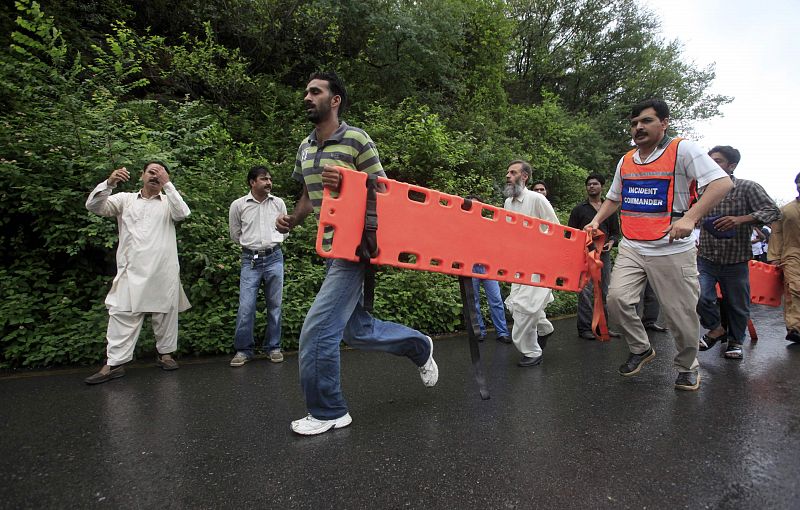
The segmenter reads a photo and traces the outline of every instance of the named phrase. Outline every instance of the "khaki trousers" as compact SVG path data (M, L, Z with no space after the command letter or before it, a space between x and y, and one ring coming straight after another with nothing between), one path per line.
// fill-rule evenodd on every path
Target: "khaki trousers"
M127 312L110 309L107 333L107 365L112 366L117 366L132 360L135 347L146 313ZM151 319L156 342L156 347L159 354L168 354L177 350L178 323L178 308L173 308L169 313L151 313Z
M610 323L616 326L633 354L640 354L651 348L648 336L636 308L648 279L660 303L662 316L674 339L677 352L674 363L679 372L696 371L699 365L697 359L700 327L696 309L700 291L695 249L671 255L659 256L645 256L621 246L611 275L607 305Z
M785 295L784 296L784 314L787 330L794 330L800 332L800 262L795 259L791 259L783 264L784 284Z

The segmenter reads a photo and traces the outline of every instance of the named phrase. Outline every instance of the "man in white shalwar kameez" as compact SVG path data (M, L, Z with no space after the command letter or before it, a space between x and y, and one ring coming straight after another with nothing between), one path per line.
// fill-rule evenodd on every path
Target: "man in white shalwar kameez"
M539 365L542 360L542 349L539 344L537 330L549 326L548 334L552 332L552 326L545 316L545 307L554 300L551 290L547 288L516 284L512 284L510 293L505 303L512 315L514 322L512 329L512 340L515 346L523 355L517 366L528 367ZM553 223L560 223L546 196L527 189L526 185L531 175L531 165L525 161L517 160L510 163L507 172L504 193L507 197L504 204L505 209L532 217L540 218Z
M145 314L150 313L158 352L157 364L164 370L174 370L179 367L171 354L177 350L178 313L191 307L180 283L175 223L189 216L190 210L170 180L164 165L159 162L148 162L141 175L143 186L138 193L111 193L118 183L129 181L130 175L125 167L113 171L109 178L96 186L86 202L87 209L99 215L118 218L119 244L116 255L117 273L105 301L109 314L107 334L107 362L99 372L85 379L86 384L97 384L121 377L125 374L123 365L131 360Z

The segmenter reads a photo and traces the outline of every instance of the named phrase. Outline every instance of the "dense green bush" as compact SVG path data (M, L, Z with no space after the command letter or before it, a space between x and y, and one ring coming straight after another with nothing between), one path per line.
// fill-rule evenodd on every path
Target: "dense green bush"
M355 101L345 121L366 129L376 142L389 177L459 195L479 193L487 203L499 205L507 162L520 157L532 160L536 177L548 180L561 220L583 195L583 178L591 171L610 171L627 134L611 132L623 105L613 99L621 83L613 80L583 103L580 94L558 95L561 80L572 80L564 68L542 77L547 86L531 91L530 66L533 53L518 53L517 43L532 44L541 16L538 3L494 0L434 0L424 3L377 0L333 0L259 2L206 0L173 2L166 12L162 2L115 0L111 2L45 1L47 13L33 0L16 0L16 20L4 15L0 35L0 242L0 368L99 362L104 356L106 313L103 302L115 272L116 223L89 213L83 206L89 191L116 167L125 166L137 177L144 160L163 159L193 214L177 228L183 284L193 307L181 316L181 350L185 355L230 352L238 299L239 249L228 238L227 213L230 202L248 191L243 178L252 164L267 164L274 178L274 190L291 207L301 188L291 177L297 146L312 128L302 117L301 90L309 71L321 68L340 70ZM458 279L438 274L384 268L379 274L375 305L378 317L403 322L431 334L450 332L462 327ZM324 276L324 263L314 252L315 223L310 219L285 241L284 347L295 347L303 319ZM684 66L671 75L670 87L685 92L681 78L691 82L681 110L712 114L723 99L703 95L712 75ZM575 295L557 291L549 315L569 313L575 308ZM557 62L565 62L589 40L560 46ZM137 354L153 350L152 335L145 328ZM680 55L673 47L657 63L663 67ZM642 57L635 45L624 46L620 49ZM612 0L613 6L626 7L632 0ZM133 191L136 182L120 186L121 191ZM691 111L692 101L708 106ZM547 46L532 46L545 55ZM659 43L648 44L649 56Z

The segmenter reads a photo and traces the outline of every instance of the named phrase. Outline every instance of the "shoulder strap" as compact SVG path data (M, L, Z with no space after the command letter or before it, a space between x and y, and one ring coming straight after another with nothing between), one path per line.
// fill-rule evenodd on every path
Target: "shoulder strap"
M374 305L375 273L375 266L371 264L370 259L378 255L377 236L378 221L377 212L377 195L376 191L377 179L376 175L370 174L366 180L367 194L364 228L360 245L357 254L361 263L365 265L364 286L363 306L366 311L372 312Z

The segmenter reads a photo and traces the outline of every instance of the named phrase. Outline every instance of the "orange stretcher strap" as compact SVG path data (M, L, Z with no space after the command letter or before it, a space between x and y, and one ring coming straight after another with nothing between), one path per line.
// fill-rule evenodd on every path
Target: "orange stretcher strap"
M445 193L384 178L378 178L379 188L377 195L377 213L379 224L377 235L378 254L369 261L374 264L427 271L577 292L581 290L590 276L595 280L595 294L599 292L602 303L599 261L602 240L587 240L586 232ZM328 188L324 189L316 246L317 251L322 257L359 261L358 250L363 234L367 192L366 184L367 174L339 167L341 179L337 197L333 197ZM332 243L327 247L323 242L323 231L333 229ZM587 255L587 248L593 242L601 245L593 256ZM473 273L474 264L483 265L485 273ZM604 319L597 324L605 324L602 305L594 308Z
M590 276L593 283L594 302L593 307L592 330L598 340L603 341L609 341L610 337L608 331L606 319L604 311L605 307L603 299L601 282L603 263L601 257L604 246L605 234L600 230L591 230L592 238L587 235L586 248L587 261ZM589 250L593 246L595 250Z
M781 305L784 290L783 283L783 275L782 270L779 266L765 263L759 261L751 260L749 263L749 272L751 303L777 307ZM716 290L718 298L723 298L719 285L717 283Z

